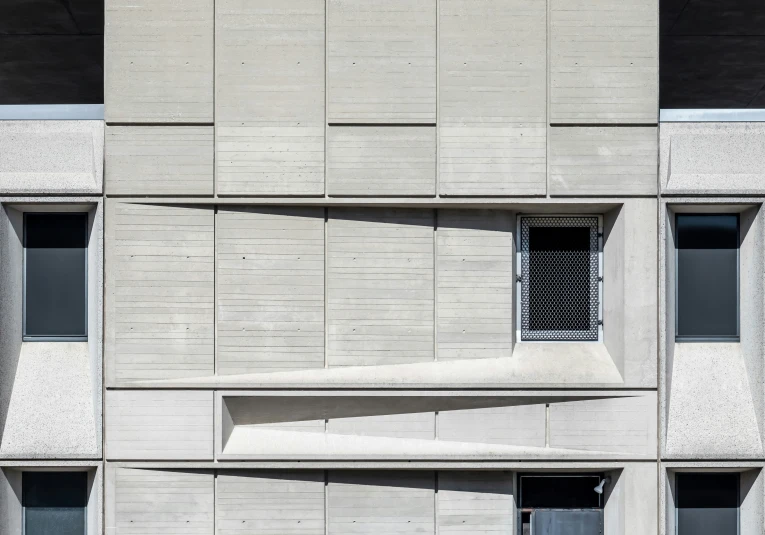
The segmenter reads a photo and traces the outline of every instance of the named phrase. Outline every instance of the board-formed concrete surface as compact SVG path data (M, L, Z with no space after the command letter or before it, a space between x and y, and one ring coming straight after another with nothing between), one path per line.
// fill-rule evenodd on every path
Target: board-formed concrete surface
M658 123L658 1L552 0L247 0L105 1L105 122L0 122L0 186L5 185L0 224L0 531L16 534L21 524L20 473L32 469L87 470L90 475L88 535L233 535L237 533L477 535L519 534L520 475L531 473L595 474L611 478L604 488L604 535L670 535L675 529L674 475L682 471L733 471L741 474L741 535L763 531L765 399L762 326L765 315L762 127L755 123ZM528 342L519 336L519 216L598 216L602 221L602 335L597 342ZM89 210L89 341L83 346L21 343L23 300L23 212L31 210ZM733 212L741 215L740 278L741 341L729 344L675 343L674 213ZM84 0L70 0L72 16L88 25Z

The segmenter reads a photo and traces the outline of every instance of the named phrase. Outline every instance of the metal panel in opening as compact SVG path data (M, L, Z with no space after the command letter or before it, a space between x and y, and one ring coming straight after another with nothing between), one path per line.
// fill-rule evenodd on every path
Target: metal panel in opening
M599 218L595 216L581 217L544 216L544 217L521 217L521 339L525 341L595 341L599 340L600 270Z
M603 510L537 510L532 513L532 535L602 535L604 523L603 518Z

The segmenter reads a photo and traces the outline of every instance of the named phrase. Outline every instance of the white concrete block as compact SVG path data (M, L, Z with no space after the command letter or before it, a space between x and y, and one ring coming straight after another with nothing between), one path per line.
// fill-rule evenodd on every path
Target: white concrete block
M158 390L107 390L105 403L106 457L111 460L213 460L213 392L207 391Z
M325 52L325 2L321 0L269 0L254 2L224 0L216 2L216 67L215 98L217 189L221 195L254 194L324 194Z
M334 123L436 123L436 0L328 0L327 7L327 83L328 99L327 122Z
M513 276L513 233L514 219L509 211L439 210L438 215L437 244L437 303L438 333L437 356L439 361L475 358L509 357L512 351L513 315L513 291L515 282Z
M655 127L636 128L588 127L556 127L550 131L549 195L657 195L658 146L657 131Z
M550 5L550 109L549 118L551 123L658 123L658 6L656 0L637 0L626 3L618 0L553 0Z
M331 126L328 132L327 157L327 168L328 194L334 196L435 196L436 154L436 132L434 127L369 127L355 126L351 127Z
M216 232L217 256L217 368L219 375L253 373L324 367L324 208L222 208L218 211Z
M196 376L214 373L214 213L210 207L142 204L114 201L107 207L106 258L107 274L106 339L107 379L111 382Z
M214 13L212 0L187 0L183 2L172 0L105 0L105 49L104 53L105 115L107 122L135 122L192 123L213 121L213 41Z
M425 210L393 209L333 209L329 210L327 253L327 296L328 362L330 367L407 363L432 361L434 352L434 261L433 212Z
M108 126L106 134L106 193L110 195L212 195L214 174L213 126Z
M441 0L439 4L439 121L440 194L445 195L544 195L546 188L546 123L547 7L545 1L501 0Z

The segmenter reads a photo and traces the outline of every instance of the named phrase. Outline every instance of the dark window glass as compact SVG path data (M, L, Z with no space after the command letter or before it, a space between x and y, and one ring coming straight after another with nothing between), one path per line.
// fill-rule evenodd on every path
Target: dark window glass
M682 339L736 339L738 335L738 268L739 222L738 215L678 214L676 218L677 274L677 338Z
M23 472L22 485L24 516L24 535L84 535L86 530L87 472Z
M706 473L700 474L684 473L677 475L676 482L677 525L678 535L737 535L738 530L739 484L739 475L727 473Z
M590 289L589 269L590 265L590 227L530 227L529 232L529 253L530 271L533 275L529 281L531 297L529 315L529 330L543 330L586 331L590 325L590 309L589 305Z
M535 508L554 509L581 508L599 508L601 494L596 493L594 489L600 482L602 478L596 475L590 476L520 476L521 509Z
M86 267L87 263L87 213L68 213L44 214L26 213L25 221L25 337L63 337L82 338L87 335Z
M0 105L57 104L103 104L104 0L1 0L0 5Z

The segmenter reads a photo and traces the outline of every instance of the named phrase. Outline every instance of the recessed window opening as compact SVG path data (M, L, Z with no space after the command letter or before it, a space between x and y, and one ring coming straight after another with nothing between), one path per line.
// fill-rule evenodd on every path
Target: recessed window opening
M533 535L537 533L591 535L602 535L603 519L604 494L610 482L610 478L597 474L536 474L519 476L519 535Z
M739 473L677 473L676 478L676 491L677 535L738 535L739 527L739 507L740 503L739 488Z
M519 278L520 290L520 339L524 341L598 341L600 334L601 253L600 236L600 218L596 216L576 217L561 216L527 217L520 217L520 257L521 273Z
M87 341L87 267L88 213L24 213L24 262L23 341Z
M23 472L22 477L23 535L86 535L87 472L82 472Z
M738 214L676 214L676 341L739 341L739 252L740 234Z

